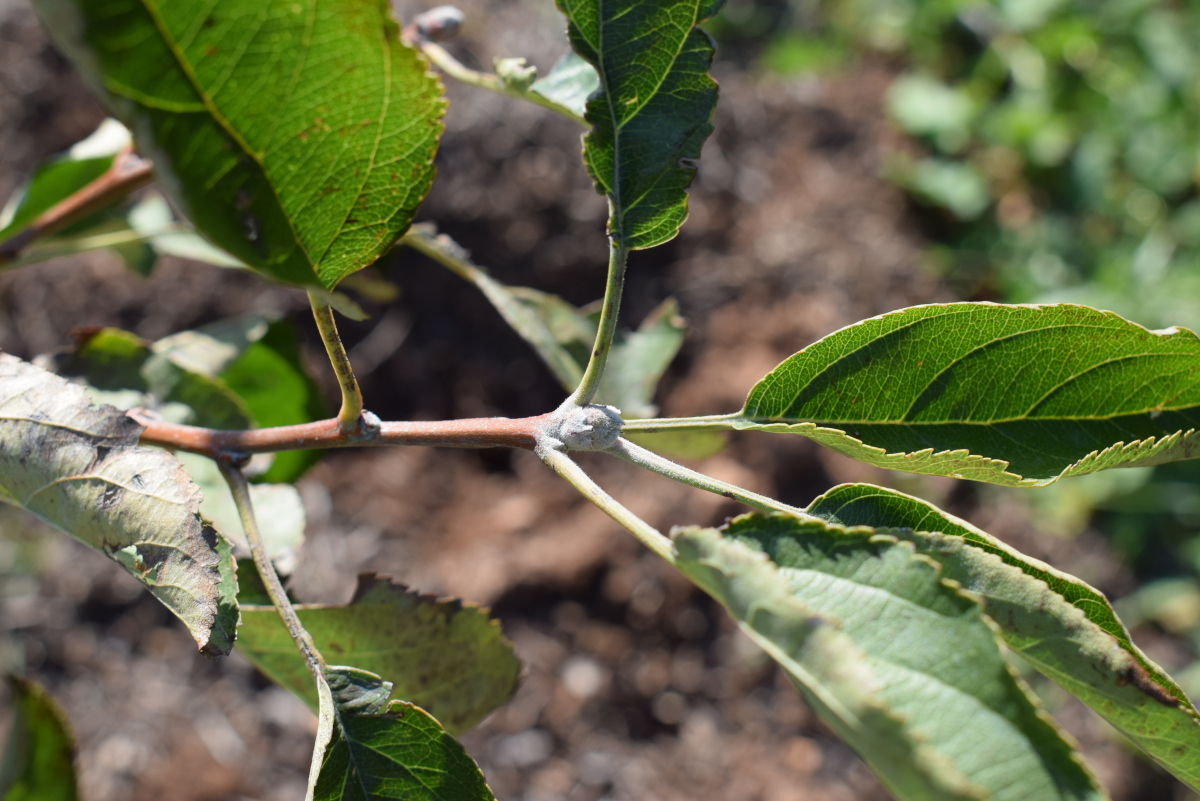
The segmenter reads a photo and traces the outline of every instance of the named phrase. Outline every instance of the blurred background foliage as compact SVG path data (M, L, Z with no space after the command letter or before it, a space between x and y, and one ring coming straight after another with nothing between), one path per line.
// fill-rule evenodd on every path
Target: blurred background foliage
M910 142L892 154L884 167L888 178L907 191L931 241L927 262L963 299L1015 302L1075 302L1113 311L1153 329L1174 325L1200 329L1200 3L1156 0L730 0L712 32L745 67L787 81L856 68L864 59L884 59L897 74L887 93L888 116ZM1103 531L1134 568L1141 589L1123 600L1120 611L1131 629L1149 621L1200 646L1200 463L1194 462L1105 473L1068 481L1025 496L1049 533L1073 537L1090 525ZM1191 695L1200 695L1200 661L1178 677Z

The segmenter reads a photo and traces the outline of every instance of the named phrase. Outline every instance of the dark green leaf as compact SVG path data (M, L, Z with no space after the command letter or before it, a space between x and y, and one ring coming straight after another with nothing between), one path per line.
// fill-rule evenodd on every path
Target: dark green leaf
M680 569L729 609L744 631L785 667L816 713L865 759L898 799L1100 799L1106 797L1085 766L1008 665L993 626L974 598L943 579L939 566L885 529L848 528L778 514L740 516L721 530L688 528L673 531Z
M367 573L362 577L354 599L346 606L299 606L296 611L319 651L331 663L350 664L377 674L393 684L397 698L416 703L438 717L452 733L468 729L511 696L520 673L520 664L497 624L481 609L412 592ZM260 670L304 699L314 710L318 707L310 676L274 608L245 607L238 646Z
M1200 715L1174 681L1135 646L1105 597L1086 583L1021 554L973 526L918 499L871 485L842 485L819 498L805 511L845 525L904 529L892 532L941 564L945 575L983 598L986 613L997 623L1007 644L1031 664L1091 706L1171 772L1195 788L1200 788Z
M332 738L328 745L313 796L316 801L368 801L375 799L394 801L495 801L478 767L453 737L427 712L411 704L393 700L382 714L360 714L339 710Z
M227 654L232 647L238 621L235 565L227 542L199 518L200 491L173 456L161 450L137 446L142 427L114 407L94 406L83 388L4 353L0 355L0 500L18 505L120 563L186 624L204 653L211 656Z
M916 307L872 318L835 332L784 361L752 389L742 411L731 415L634 423L633 430L685 430L730 429L798 433L861 461L889 469L970 479L1014 486L1045 486L1064 476L1088 474L1109 468L1150 465L1200 456L1200 340L1187 329L1148 330L1111 313L1073 305L1011 306L982 303L957 303Z
M67 718L59 706L42 687L31 681L9 676L7 681L11 694L13 717L0 768L0 798L4 801L75 801L77 793L74 757L75 744Z
M588 101L585 119L594 127L584 140L584 161L598 191L611 199L610 234L627 249L645 249L674 238L687 215L687 193L703 143L712 130L712 117L717 101L717 87L707 73L713 54L712 40L696 25L716 13L721 0L662 0L650 3L633 0L556 0L568 20L568 32L573 49L599 72L600 92Z
M442 128L441 84L415 50L401 42L388 5L372 0L329 0L319 3L177 0L171 3L131 0L38 0L36 7L60 47L103 90L108 104L135 133L139 151L152 158L161 184L205 236L236 258L280 281L333 288L342 277L376 260L403 234L433 177L432 159Z
M587 99L599 89L600 81L595 69L572 50L564 55L554 66L549 74L535 81L529 90L562 107L579 117L584 116Z

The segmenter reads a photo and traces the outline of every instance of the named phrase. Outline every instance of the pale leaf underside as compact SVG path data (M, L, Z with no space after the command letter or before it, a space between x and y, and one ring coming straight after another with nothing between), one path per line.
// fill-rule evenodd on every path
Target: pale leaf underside
M945 513L927 503L895 491L868 485L841 485L814 501L806 511L840 524L885 527L943 565L944 575L983 597L985 612L997 623L1008 646L1097 711L1157 761L1192 787L1200 789L1200 715L1175 682L1136 647L1105 597L1086 583L1018 552L966 522Z
M115 408L93 405L84 389L6 354L0 354L0 499L14 503L119 562L185 623L204 653L213 656L227 654L232 646L238 619L235 566L227 542L199 518L200 492L172 454L136 445L142 428Z
M680 569L728 608L743 630L786 668L818 715L866 760L899 799L1100 799L1106 797L1077 755L1008 665L993 626L973 599L942 580L941 568L887 531L826 525L785 515L745 515L722 529L678 529L673 533Z

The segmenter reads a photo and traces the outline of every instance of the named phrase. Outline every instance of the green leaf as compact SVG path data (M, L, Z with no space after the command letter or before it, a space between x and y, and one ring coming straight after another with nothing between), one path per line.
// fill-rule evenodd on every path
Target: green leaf
M328 661L350 664L377 674L393 684L396 696L429 710L453 733L465 731L512 696L520 673L520 664L497 624L480 608L418 594L398 585L365 573L350 604L343 606L298 605L297 613L318 649ZM238 644L243 653L264 673L317 708L310 676L274 608L245 607Z
M997 623L1007 644L1033 666L1088 704L1177 777L1200 790L1200 714L1172 679L1135 646L1105 596L1085 583L1020 553L982 531L918 499L894 491L868 485L842 485L819 498L805 511L844 525L888 528L942 565L945 576L982 597L986 613Z
M969 479L1013 486L1044 486L1066 476L1087 474L1110 468L1152 465L1200 456L1200 340L1187 329L1148 330L1108 312L1072 305L1016 306L985 303L958 303L915 307L865 320L829 335L784 361L751 390L743 410L731 415L636 422L632 430L755 430L801 434L850 457L887 469Z
M677 528L673 534L680 569L728 609L744 631L786 669L816 713L871 766L898 799L1097 799L1106 797L1085 766L1005 660L1003 647L975 598L943 580L939 566L885 529L849 528L776 514L740 516L721 529Z
M67 718L57 703L37 683L8 675L7 682L11 693L13 717L0 768L0 797L6 801L74 801L77 797L77 782L74 761L75 742Z
M598 191L610 198L609 234L626 249L646 249L674 238L687 215L687 189L693 179L703 143L712 130L712 118L717 102L717 86L707 73L714 51L710 37L696 26L717 12L722 0L662 0L650 4L636 0L556 0L568 20L568 34L574 51L597 70L601 91L587 102L585 118L594 127L585 137L583 159Z
M415 50L402 42L387 4L371 0L330 0L321 3L179 0L167 4L158 0L38 0L36 8L60 47L103 91L107 103L134 132L139 151L152 158L160 184L204 235L235 258L282 282L331 288L342 278L376 260L404 233L430 184L444 106L440 82Z
M367 801L371 799L402 801L494 801L494 797L478 767L457 741L428 713L415 705L393 700L384 712L363 714L339 710L335 729L326 750L313 797L317 801Z
M142 427L116 408L93 405L85 389L6 354L0 354L0 500L15 504L119 562L186 625L206 656L226 655L231 650L239 617L236 601L236 568L227 542L199 519L200 492L175 457L161 450L137 446Z
M89 137L76 144L67 152L38 167L27 183L14 194L0 213L0 242L5 240L22 230L41 214L103 175L110 167L116 154L129 143L129 132L114 120L105 120Z
M219 379L244 402L257 425L265 427L299 424L327 418L329 412L318 387L304 365L300 349L299 334L294 324L286 320L271 322L261 337L247 346L238 357L220 370ZM321 458L322 451L289 451L276 454L270 468L255 480L270 483L288 483L294 481Z
M549 74L535 81L528 90L537 94L579 117L584 116L588 98L599 89L600 83L599 76L594 68L573 51L569 51L556 63Z

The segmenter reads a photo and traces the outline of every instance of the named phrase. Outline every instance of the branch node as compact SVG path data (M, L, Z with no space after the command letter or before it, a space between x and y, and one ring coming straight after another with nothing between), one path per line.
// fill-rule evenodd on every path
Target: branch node
M624 422L617 407L595 403L578 407L570 397L554 412L548 415L541 428L537 450L540 454L545 449L572 451L606 451L618 443Z
M380 435L382 428L382 421L377 415L364 409L356 420L353 426L341 430L352 443L363 443L372 441Z

